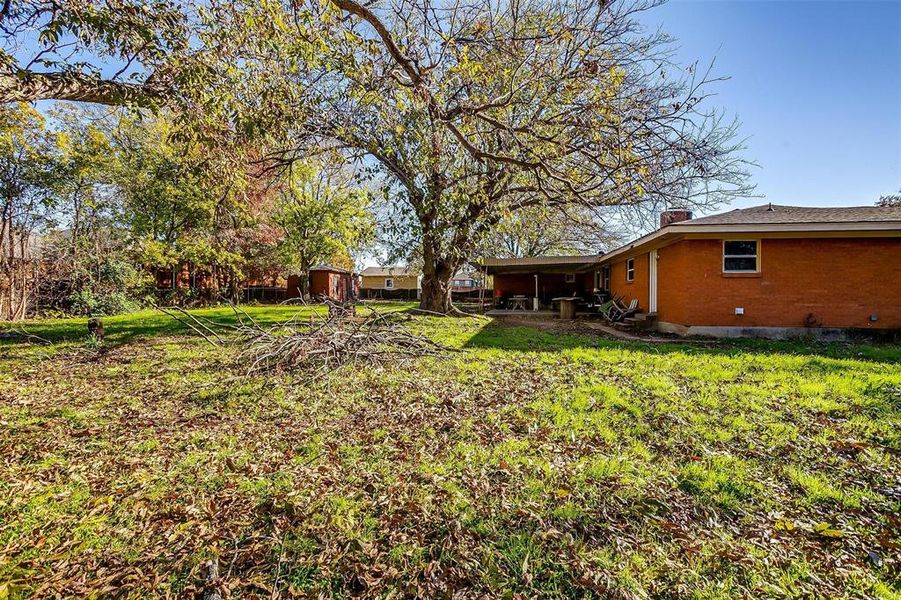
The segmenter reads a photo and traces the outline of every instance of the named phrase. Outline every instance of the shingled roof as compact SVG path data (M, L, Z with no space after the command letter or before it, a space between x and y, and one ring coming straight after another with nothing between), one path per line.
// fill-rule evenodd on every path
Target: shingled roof
M856 207L804 207L767 204L744 209L738 209L669 225L673 228L702 225L782 224L819 223L856 223L901 221L901 207L860 206Z
M602 261L606 263L619 256L681 236L693 234L762 234L767 233L825 235L836 232L872 232L881 233L901 231L901 207L860 206L856 207L802 207L767 204L744 209L738 209L714 215L670 224L611 251L603 256Z
M361 274L364 276L375 276L396 277L400 277L418 275L415 271L408 267L394 266L387 267L368 267L363 270Z

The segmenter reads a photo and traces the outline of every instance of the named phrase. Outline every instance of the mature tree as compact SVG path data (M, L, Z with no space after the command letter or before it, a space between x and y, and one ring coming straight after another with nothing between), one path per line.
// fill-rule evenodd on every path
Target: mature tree
M315 264L326 263L353 269L353 255L362 250L373 239L374 223L370 209L371 199L367 192L354 185L351 176L339 166L332 166L320 161L293 166L288 181L281 194L272 221L282 229L283 237L278 249L283 264L301 275L301 294L308 294L307 272Z
M114 184L119 162L109 133L118 116L108 109L85 109L68 106L59 106L49 111L51 125L58 131L57 176L53 189L54 197L53 230L46 233L43 240L42 273L39 297L42 307L68 310L81 313L120 313L133 305L129 299L140 282L140 276L134 267L128 251L128 232L121 222L122 210L120 194Z
M747 192L745 167L737 153L734 127L706 108L711 78L708 73L674 68L666 36L642 33L635 14L652 5L644 2L600 3L593 0L530 0L500 3L489 0L438 5L407 0L362 5L350 0L307 4L316 21L328 24L330 58L314 64L296 59L311 47L307 38L295 33L306 27L291 4L280 18L254 18L253 23L266 23L266 50L245 63L273 91L283 87L305 90L296 119L289 120L299 140L335 147L379 169L389 193L415 225L423 271L422 308L444 312L450 310L449 280L492 227L512 211L527 207L599 207L655 201L688 206L713 205ZM295 68L280 71L270 66L288 63ZM287 159L304 154L301 145ZM258 103L264 115L271 110Z
M287 161L304 159L310 148L332 147L378 168L390 193L414 223L423 269L422 307L443 312L450 309L449 280L492 227L512 211L527 207L638 205L648 202L686 206L713 205L746 192L746 175L732 127L707 107L710 73L676 68L667 36L642 32L635 15L656 1L532 0L499 3L488 0L437 5L410 0L361 4L353 0L314 0L304 3L286 0L185 3L157 0L159 10L142 13L135 0L113 3L87 2L87 19L75 7L86 3L62 2L61 18L40 0L16 2L3 19L16 41L18 32L36 26L51 43L49 67L67 64L58 58L69 33L81 47L129 61L134 55L151 82L159 71L184 84L182 94L206 85L201 103L211 112L192 113L202 126L194 133L221 143L232 135L262 144L285 142L282 132L289 130L297 143L281 156ZM25 80L31 76L17 53L8 49L5 61L11 75ZM80 65L60 72L85 76Z
M37 111L25 104L0 106L0 318L16 320L26 316L33 302L39 239L36 235L52 216L54 196L52 188L57 176L56 137L46 129L44 119Z
M69 231L71 244L69 250L73 256L97 251L90 243L98 228L104 227L117 216L118 202L112 185L118 164L109 132L110 125L115 116L111 114L77 109L67 107L52 111L51 115L59 131L58 139L59 151L59 177L55 190L58 200L58 218Z
M193 286L201 274L209 278L207 288L211 300L218 298L220 286L226 285L234 298L243 260L237 252L232 233L244 225L245 215L241 201L246 184L245 173L232 163L231 158L212 151L196 141L179 138L171 120L163 116L153 119L136 120L125 117L115 130L114 135L120 165L116 177L116 185L123 198L122 218L142 252L144 265L150 269L171 270L173 288L181 269L187 268Z

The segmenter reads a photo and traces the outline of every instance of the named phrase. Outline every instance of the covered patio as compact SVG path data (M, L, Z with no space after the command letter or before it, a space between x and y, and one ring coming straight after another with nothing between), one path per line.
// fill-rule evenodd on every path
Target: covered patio
M554 309L555 299L564 298L577 298L587 304L594 301L594 292L597 287L597 270L601 255L578 255L517 258L489 258L473 263L482 273L493 277L493 300L486 314L496 315L507 314L546 316L557 314Z

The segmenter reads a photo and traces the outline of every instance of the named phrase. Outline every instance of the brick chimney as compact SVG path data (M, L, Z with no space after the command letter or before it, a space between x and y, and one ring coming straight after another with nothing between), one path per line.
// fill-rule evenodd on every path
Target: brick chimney
M670 209L662 212L660 216L660 227L662 228L675 223L686 221L692 219L692 211L685 209Z

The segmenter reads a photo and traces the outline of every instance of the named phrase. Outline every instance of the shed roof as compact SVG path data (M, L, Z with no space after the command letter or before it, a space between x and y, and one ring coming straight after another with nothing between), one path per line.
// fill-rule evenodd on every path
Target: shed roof
M313 271L327 271L336 273L351 274L351 272L345 269L328 265L315 265L308 270Z

